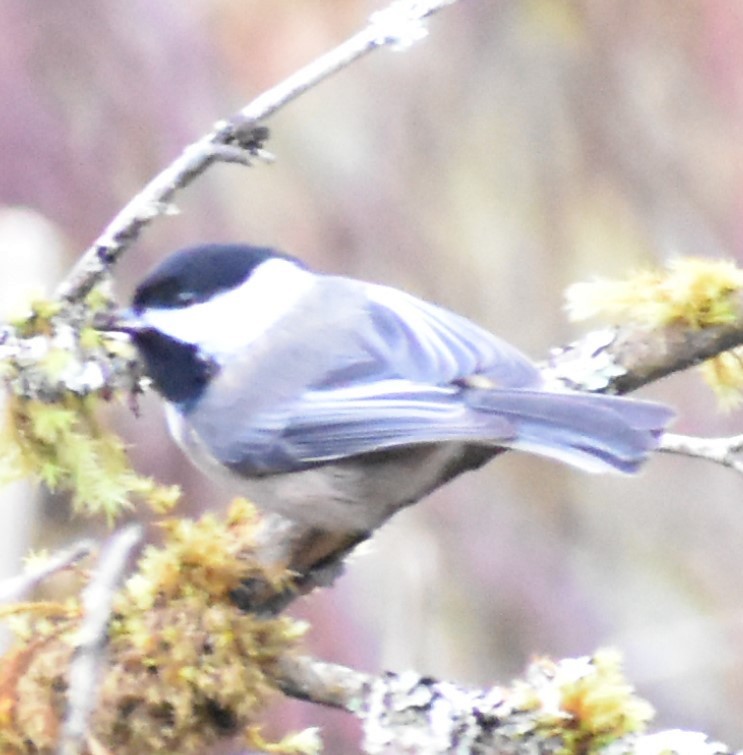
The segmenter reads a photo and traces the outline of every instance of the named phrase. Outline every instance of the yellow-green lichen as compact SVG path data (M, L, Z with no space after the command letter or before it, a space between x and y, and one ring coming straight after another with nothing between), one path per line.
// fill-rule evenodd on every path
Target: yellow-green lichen
M622 280L597 279L593 281L573 284L566 292L566 307L572 319L581 320L598 316L622 323L631 322L651 327L661 326L674 322L682 322L697 328L734 322L739 316L734 295L743 289L743 271L730 261L681 258L669 262L666 270L639 271Z
M107 378L131 366L127 358L114 354L104 336L92 326L95 315L110 308L111 300L106 285L89 292L84 306L39 299L31 302L22 316L11 322L15 346L0 366L7 391L4 427L0 428L0 484L30 475L54 490L71 493L74 511L88 515L103 515L110 523L125 509L131 508L135 498L142 499L158 512L163 512L175 505L179 494L177 488L159 485L151 479L137 474L129 465L122 441L114 434L102 428L94 415L102 397L111 398L116 387Z
M566 292L566 307L572 319L581 320L599 316L618 324L635 324L641 327L652 328L678 323L695 329L736 323L741 317L739 295L743 287L743 270L730 261L689 258L672 260L665 270L639 271L622 280L608 280L602 279L574 284ZM724 408L738 405L743 397L743 370L740 364L740 352L730 351L708 360L701 367L703 376L715 392Z
M723 353L712 359L705 361L699 368L705 380L714 391L723 410L731 410L739 406L743 400L743 347L739 347Z
M560 683L561 709L570 715L574 724L574 745L590 743L589 751L598 750L613 740L631 734L643 731L654 714L652 706L635 694L634 689L627 681L622 672L620 654L614 650L606 649L597 652L591 659L592 672Z
M60 302L39 297L33 299L22 313L10 318L10 324L16 331L20 337L28 337L34 335L49 335L53 329L53 319L62 311L63 306Z
M652 707L637 695L622 674L620 656L616 651L604 649L589 657L563 660L556 662L546 659L537 660L530 666L524 679L515 683L508 698L513 709L529 713L532 724L530 731L548 739L557 739L563 742L562 755L595 753L612 742L628 735L643 732L654 714Z

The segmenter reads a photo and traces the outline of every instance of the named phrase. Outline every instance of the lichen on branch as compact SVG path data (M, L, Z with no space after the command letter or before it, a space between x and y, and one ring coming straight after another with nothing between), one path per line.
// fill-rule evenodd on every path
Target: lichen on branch
M743 270L732 261L691 258L678 258L669 262L665 270L640 270L621 280L598 279L574 284L566 290L566 308L573 321L598 317L619 325L630 325L649 330L678 324L692 331L738 324L742 318L740 297L743 292ZM704 362L701 367L702 375L717 395L723 408L736 407L743 399L743 355L739 349L730 349Z
M506 687L487 690L468 690L448 682L440 682L413 674L390 674L367 683L368 691L359 715L364 719L365 751L372 753L386 752L388 747L402 744L414 751L432 755L457 751L473 753L506 752L583 753L596 752L613 742L643 732L653 713L652 706L637 696L622 674L619 654L604 649L593 656L554 662L544 658L532 663L523 678Z
M107 338L94 327L95 318L112 306L107 293L96 287L79 306L40 300L32 303L28 312L7 326L0 349L0 372L7 391L4 424L0 431L0 484L28 476L43 482L51 491L71 492L74 511L87 515L103 515L110 523L123 511L132 507L134 498L143 499L157 512L169 510L178 500L179 492L176 487L165 486L135 472L129 464L123 443L118 436L101 425L95 414L102 403L137 383L133 354L129 347Z

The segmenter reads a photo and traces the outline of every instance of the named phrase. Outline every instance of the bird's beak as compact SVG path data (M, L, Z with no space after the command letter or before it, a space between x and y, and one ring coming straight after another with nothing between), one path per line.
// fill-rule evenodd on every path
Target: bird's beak
M148 328L147 323L143 320L141 316L132 310L127 308L110 313L100 315L95 323L95 327L100 331L121 332L133 335L139 333Z

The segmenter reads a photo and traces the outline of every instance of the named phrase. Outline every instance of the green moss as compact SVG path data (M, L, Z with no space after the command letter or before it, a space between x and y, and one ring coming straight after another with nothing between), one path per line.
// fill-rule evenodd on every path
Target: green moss
M179 493L177 488L161 486L150 478L139 475L130 467L122 441L114 434L102 428L93 414L97 400L91 397L83 398L71 394L61 403L46 403L36 400L14 397L9 400L5 429L0 440L0 481L6 482L30 475L40 480L51 489L71 492L74 511L87 515L103 515L110 523L125 510L131 508L135 497L142 499L157 511L165 511L176 504Z
M223 522L208 514L197 521L183 520L166 524L162 546L149 546L141 556L136 572L115 597L107 644L107 669L97 694L97 707L91 719L90 735L120 755L150 752L194 754L205 752L222 737L243 732L253 748L276 753L309 753L318 751L317 737L305 732L271 743L262 739L256 722L275 692L274 669L281 656L292 651L304 632L304 625L287 617L263 618L242 611L231 601L231 590L245 579L273 580L252 553L258 521L251 506L238 500ZM25 604L12 607L7 612L24 613L25 625L18 625L17 644L0 665L0 743L19 753L53 752L65 707L64 692L81 617L79 599L67 603Z

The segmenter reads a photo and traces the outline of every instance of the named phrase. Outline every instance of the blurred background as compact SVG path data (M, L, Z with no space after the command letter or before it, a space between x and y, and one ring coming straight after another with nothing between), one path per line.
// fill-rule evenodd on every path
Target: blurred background
M270 121L274 166L217 166L177 199L180 215L156 221L118 269L118 291L124 298L144 271L171 249L200 242L242 240L278 246L320 269L391 284L461 312L538 357L581 334L563 315L563 291L572 281L618 275L680 255L743 257L743 6L735 0L464 0L433 18L428 39L406 51L380 51L309 92ZM549 462L513 453L458 481L395 519L357 556L334 588L302 600L293 612L313 622L307 649L322 658L370 671L407 668L476 686L508 681L536 654L563 657L614 645L625 655L627 675L658 710L657 726L698 728L735 746L743 745L743 499L743 478L704 462L659 455L639 478L589 477ZM151 177L212 124L355 31L380 3L367 0L129 0L0 0L0 304L5 314L31 293L50 289L123 204ZM0 568L12 574L29 547L57 547L81 535L91 524L68 518L67 502L20 485L7 490L0 504ZM167 438L157 398L150 397L139 420L115 411L140 470L186 486L188 511L224 506L227 497L192 470ZM695 373L673 377L642 392L678 407L677 432L722 435L743 431L743 412L721 413ZM328 754L354 752L360 731L348 717L298 703L281 703L273 710L272 731L321 724Z

